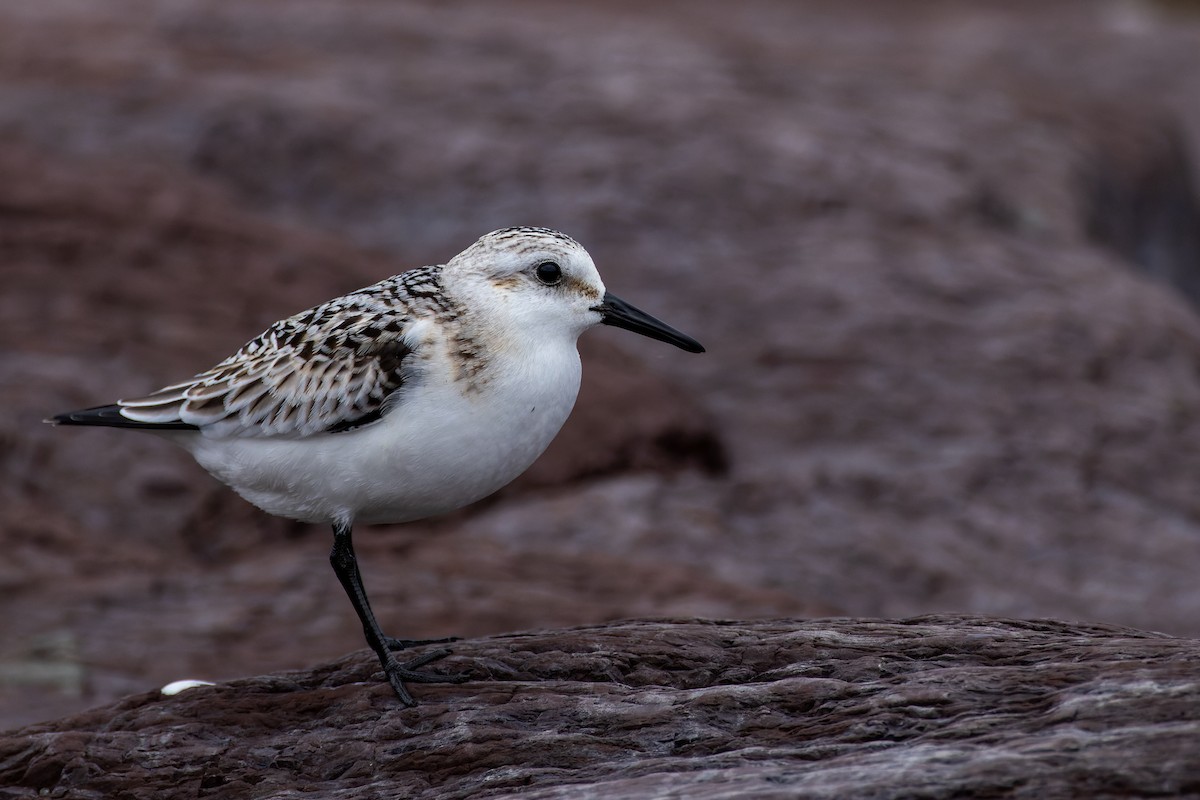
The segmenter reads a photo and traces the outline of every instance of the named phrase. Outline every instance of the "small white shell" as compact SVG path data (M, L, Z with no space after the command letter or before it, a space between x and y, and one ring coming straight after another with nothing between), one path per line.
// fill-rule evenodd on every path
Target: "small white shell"
M189 689L201 686L207 686L216 685L212 682L197 680L192 680L180 680L169 683L161 689L161 693L165 696L172 696Z

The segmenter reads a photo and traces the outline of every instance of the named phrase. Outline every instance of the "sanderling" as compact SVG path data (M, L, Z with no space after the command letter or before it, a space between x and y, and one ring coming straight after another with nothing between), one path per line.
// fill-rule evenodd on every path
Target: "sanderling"
M399 640L384 635L372 612L358 568L351 536L354 523L399 523L447 512L484 498L516 478L544 451L567 418L579 390L581 367L575 341L583 331L600 323L621 327L693 352L704 352L701 344L607 292L589 254L569 236L546 228L516 227L490 232L446 264L411 270L278 322L215 367L149 395L52 417L50 423L128 428L156 433L186 448L205 469L263 511L293 519L331 524L335 535L330 561L394 690L405 706L415 704L404 682L459 682L464 678L419 670L450 653L443 647L402 663L394 651L453 640Z

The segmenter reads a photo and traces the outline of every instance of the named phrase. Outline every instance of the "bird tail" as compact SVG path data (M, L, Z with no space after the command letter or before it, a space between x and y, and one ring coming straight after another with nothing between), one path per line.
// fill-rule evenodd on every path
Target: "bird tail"
M112 404L58 414L43 421L57 425L99 426L161 431L170 430L198 430L196 426L179 421L153 422L144 422L131 419L121 414L121 405Z

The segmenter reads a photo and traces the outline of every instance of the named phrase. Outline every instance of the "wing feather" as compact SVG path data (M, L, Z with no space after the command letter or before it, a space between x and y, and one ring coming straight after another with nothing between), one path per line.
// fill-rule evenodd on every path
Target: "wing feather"
M169 386L146 396L119 401L122 416L139 423L193 425L211 435L303 437L329 431L348 430L379 418L388 400L400 387L410 369L405 360L413 351L404 334L410 320L406 306L378 303L377 295L349 295L277 323L226 360L188 381Z

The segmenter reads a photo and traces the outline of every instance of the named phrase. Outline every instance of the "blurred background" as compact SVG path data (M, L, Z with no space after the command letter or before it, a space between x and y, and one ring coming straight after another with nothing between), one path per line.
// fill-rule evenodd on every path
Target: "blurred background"
M1200 13L1196 4L1106 0L1074 2L508 2L38 0L0 3L0 639L0 728L43 719L183 678L220 679L307 666L363 647L360 628L328 565L329 530L270 518L247 505L166 442L129 432L49 428L46 415L149 391L207 368L277 319L413 266L446 261L486 231L518 223L562 228L590 249L610 289L707 344L700 357L608 328L584 336L585 385L574 418L542 462L496 498L442 520L365 530L356 537L369 591L386 631L397 636L475 635L639 617L901 616L946 611L1107 622L1200 636L1200 267Z

